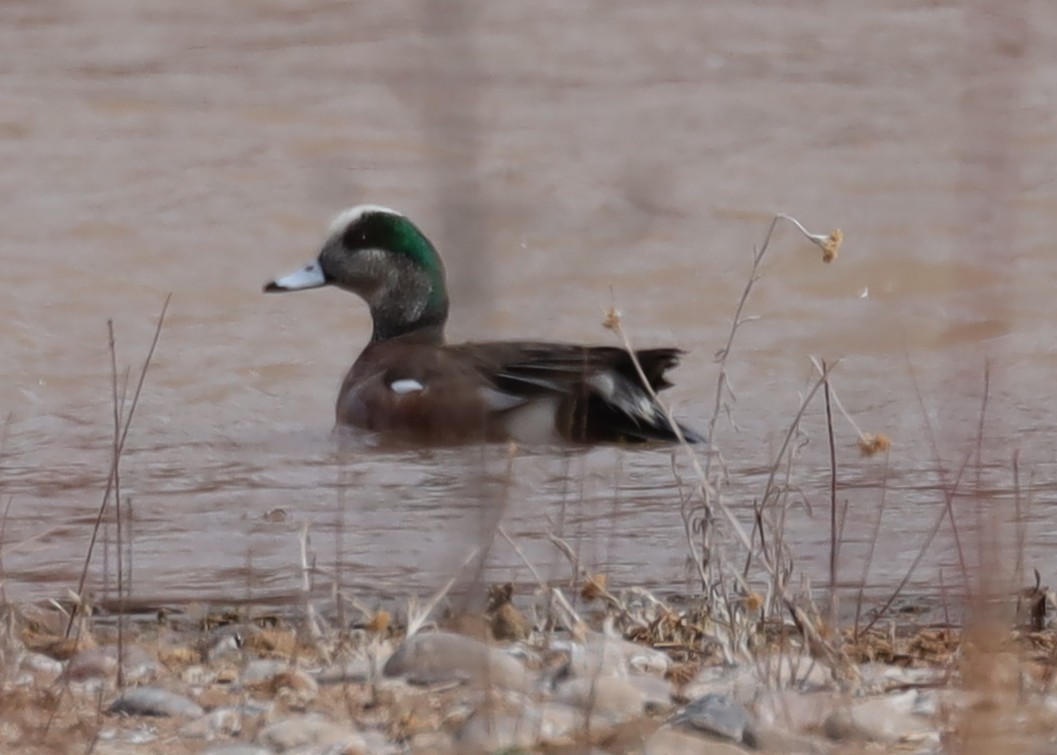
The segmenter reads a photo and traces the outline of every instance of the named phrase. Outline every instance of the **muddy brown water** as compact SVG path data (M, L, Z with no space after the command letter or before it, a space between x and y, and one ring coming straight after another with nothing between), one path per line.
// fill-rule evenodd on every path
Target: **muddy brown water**
M286 599L300 588L300 531L307 525L318 567L360 595L395 597L436 588L499 521L547 578L570 574L545 532L559 532L617 587L636 584L676 591L690 584L669 450L521 451L509 462L504 448L413 451L343 445L331 433L336 385L370 332L366 309L338 290L263 297L260 284L313 256L331 215L351 204L373 202L402 208L436 239L445 256L453 296L451 339L526 337L613 342L599 322L614 301L635 344L678 344L689 350L669 395L684 420L701 429L710 417L718 350L772 212L790 211L817 232L842 227L847 242L833 266L787 229L778 236L729 365L738 400L715 438L729 466L729 501L744 523L811 377L810 354L840 361L837 394L863 430L893 437L890 459L861 459L848 424L838 420L839 497L849 505L840 579L858 580L886 480L887 501L868 582L870 595L884 595L902 577L944 503L937 486L954 476L976 433L986 360L992 377L979 466L966 474L954 507L969 568L979 561L978 541L1020 506L1025 564L1057 580L1053 387L1057 208L1057 4L1025 2L993 14L957 3L602 2L473 4L248 2L213 3L48 0L0 5L0 245L5 295L0 299L0 412L10 415L2 461L3 587L15 599L57 598L76 583L107 474L112 423L106 319L114 320L120 364L139 368L166 293L173 303L121 460L122 495L132 498L133 595L144 600ZM822 585L827 577L829 468L822 404L816 401L804 419L807 441L791 474L799 502L789 513L787 539L800 571ZM910 582L922 594L958 583L961 566L947 523ZM485 577L531 583L531 576L505 540L490 548ZM92 565L92 586L105 590L116 532L108 526ZM1018 452L1021 494L1017 503L1011 459Z

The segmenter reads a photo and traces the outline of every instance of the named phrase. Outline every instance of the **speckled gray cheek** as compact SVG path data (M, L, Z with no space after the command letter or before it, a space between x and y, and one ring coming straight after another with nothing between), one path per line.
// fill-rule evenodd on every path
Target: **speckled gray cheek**
M405 260L395 261L387 258L393 255L370 249L369 254L376 254L380 255L372 264L381 274L384 281L377 291L374 302L370 302L371 306L381 308L388 302L389 314L398 322L413 322L423 315L428 305L428 294L430 287L428 279L418 268L408 264Z

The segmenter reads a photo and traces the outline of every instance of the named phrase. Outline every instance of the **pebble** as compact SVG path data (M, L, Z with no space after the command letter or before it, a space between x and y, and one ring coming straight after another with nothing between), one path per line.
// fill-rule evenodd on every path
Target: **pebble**
M303 708L318 696L319 688L315 679L301 669L292 668L273 677L270 684L275 687L278 698L293 708Z
M257 743L276 751L285 752L301 747L336 746L349 750L366 750L366 744L361 734L351 727L335 724L320 714L299 714L274 723L259 731L257 735Z
M756 739L751 716L745 707L728 696L713 693L694 700L672 719L671 724L693 728L714 736L727 739L753 747Z
M445 731L423 731L414 735L407 744L409 751L415 755L424 755L454 751L454 738Z
M583 728L585 721L585 714L579 709L561 702L545 702L539 708L541 723L540 727L541 737L546 741L552 742L566 738Z
M579 709L590 716L593 723L596 716L612 724L625 722L642 714L644 710L645 700L643 693L633 684L624 678L609 676L601 676L594 679L586 678L577 678L567 681L560 685L554 697L555 701L567 704Z
M519 748L526 749L534 747L540 740L542 719L539 711L530 707L517 712L495 711L487 704L465 720L456 734L455 741L458 751L493 752Z
M827 666L807 656L793 653L773 653L759 657L752 665L758 676L771 688L792 688L804 692L836 688L831 671Z
M64 673L65 678L73 682L80 682L99 677L108 677L116 674L117 666L117 660L116 653L107 653L105 647L94 647L78 651L68 662Z
M141 745L154 742L158 739L158 732L153 726L141 725L132 727L110 728L105 727L100 729L98 736L100 742L118 743L132 745ZM129 752L129 748L119 747L98 747L94 750L102 755L124 755ZM132 752L139 752L139 750L132 750Z
M212 662L225 657L239 654L242 643L242 636L235 632L231 632L224 634L208 645L205 651L205 656L207 660Z
M650 712L663 712L669 710L672 706L672 691L671 684L662 677L652 675L633 673L628 676L628 681L642 693L645 706Z
M890 695L838 707L827 716L823 725L824 732L831 739L837 741L860 741L886 743L893 743L922 740L935 734L935 730L926 719L911 712L917 695L911 691L902 695Z
M606 641L604 635L597 635L602 641L595 639L586 643L558 640L551 643L552 648L567 654L568 658L561 670L561 674L566 677L627 676L628 666L625 655L615 643Z
M385 676L405 676L410 683L429 684L453 681L471 682L478 685L513 690L526 690L531 680L521 662L500 650L475 639L445 632L435 632L426 634L417 634L403 642L384 665Z
M205 714L201 706L184 696L159 687L144 686L126 689L108 708L108 712L135 715L168 716L183 716L191 718L197 718Z
M744 705L750 705L765 686L761 684L760 678L753 667L747 665L738 667L722 666L705 666L688 682L683 686L678 697L685 701L701 698L709 694L725 694Z
M780 753L784 755L828 755L835 751L832 743L819 737L807 734L800 734L778 727L756 725L756 748L761 751L771 753Z
M767 726L775 726L786 729L798 731L820 729L830 713L844 702L839 693L823 692L803 693L787 690L764 690L758 698L754 707L757 722Z
M79 650L68 662L64 674L70 681L79 682L94 678L116 676L118 661L118 648L113 644ZM159 663L146 651L137 645L129 645L124 648L124 663L125 681L130 682L140 682L154 677L160 670Z
M216 671L198 664L186 667L181 674L181 680L186 684L193 687L202 687L210 684L216 681L218 675Z
M912 668L893 666L880 663L867 663L859 666L860 684L863 690L877 694L883 694L889 689L899 687L907 688L914 686L924 687L929 686L941 686L949 673L944 670L932 668Z
M318 684L353 683L359 683L366 682L370 677L370 664L367 658L355 658L341 663L332 665L316 673L315 678Z
M268 749L252 745L235 744L229 745L220 745L203 750L201 755L273 755L272 751Z
M180 735L184 736L211 740L221 736L235 737L242 732L242 714L237 708L229 707L223 707L210 712L184 725L180 730Z
M828 668L810 659L777 654L762 657L757 663L734 668L720 666L703 668L681 691L681 698L688 700L697 699L709 694L725 694L743 705L751 705L762 692L778 689L794 689L803 693L835 689Z
M664 675L671 664L670 658L665 654L650 647L616 637L611 637L599 632L593 632L581 643L568 643L570 657L567 672L574 676L588 676L593 677L601 675L626 676L630 670L642 674Z
M252 685L269 681L276 676L290 668L288 663L271 659L257 659L249 662L243 667L239 675L239 682L243 685Z
M23 668L37 674L39 674L51 681L58 677L64 671L64 666L61 662L41 653L29 652L22 657L21 663Z
M643 746L642 755L739 755L750 751L731 743L695 735L680 730L662 727L647 738Z

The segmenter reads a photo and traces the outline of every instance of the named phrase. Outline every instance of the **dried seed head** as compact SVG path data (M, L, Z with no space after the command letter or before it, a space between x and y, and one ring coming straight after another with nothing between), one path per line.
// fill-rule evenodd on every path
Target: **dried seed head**
M868 457L875 455L876 453L888 451L891 445L891 442L888 436L882 433L877 434L863 433L858 440L858 445L862 455Z
M589 601L596 599L606 590L607 584L607 575L600 573L599 574L589 575L586 580L581 590L581 595L584 600Z
M747 610L751 613L756 613L763 607L763 596L756 592L749 592L744 599L744 604Z
M839 252L839 249L843 241L843 233L840 228L836 228L818 244L823 252L823 262L830 263L836 260Z
M522 612L509 601L501 605L492 617L491 626L492 634L495 639L501 641L512 640L519 641L527 639L532 631L532 624Z
M386 610L380 609L372 616L366 627L368 631L378 634L382 634L389 628L391 621L391 616Z
M605 312L604 318L602 322L603 327L609 330L616 330L619 328L621 319L621 313L615 307L611 306Z

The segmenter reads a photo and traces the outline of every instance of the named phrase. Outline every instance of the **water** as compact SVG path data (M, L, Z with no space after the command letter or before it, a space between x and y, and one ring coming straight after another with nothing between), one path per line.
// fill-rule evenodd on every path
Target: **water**
M1043 38L1057 23L1057 6L1031 4L1029 29L947 3L814 4L793 9L781 3L491 3L471 13L458 5L271 2L212 4L108 0L91 5L15 2L0 7L1 258L7 293L0 301L0 412L10 413L2 465L4 589L14 599L57 597L76 584L106 478L113 440L107 320L115 322L119 363L136 377L166 293L173 301L121 461L122 495L132 498L133 595L145 601L284 599L301 588L299 535L306 524L319 568L358 594L392 596L432 589L455 572L497 521L548 579L572 574L546 535L557 532L579 551L584 569L608 572L611 584L677 590L690 585L670 451L602 449L568 452L485 450L402 451L343 445L330 434L336 385L370 333L363 303L336 290L265 298L261 283L314 255L331 216L348 205L369 201L401 208L437 240L453 289L450 339L528 337L613 343L600 324L603 310L615 302L636 345L677 344L689 350L669 396L690 425L707 426L721 349L752 258L774 211L789 211L821 234L841 226L847 239L837 264L822 265L818 250L784 229L765 267L728 367L738 400L716 438L730 472L729 502L745 523L812 375L809 354L840 361L834 387L863 430L888 433L894 442L889 462L857 456L854 430L838 418L839 498L849 504L840 579L857 581L886 480L887 500L869 580L871 594L886 595L905 572L942 507L941 480L952 480L977 431L986 361L991 381L979 470L968 471L961 487L1006 520L1015 505L1012 454L1019 453L1024 564L1053 581L1054 512L1053 367L1057 130L1057 47ZM786 539L802 573L824 582L829 558L829 461L821 402L807 412ZM959 560L949 525L944 525L910 585L921 593L958 582ZM500 537L490 548L486 578L533 581L520 556ZM960 539L971 567L978 560L976 501L955 498ZM101 546L90 577L96 591L107 587Z

